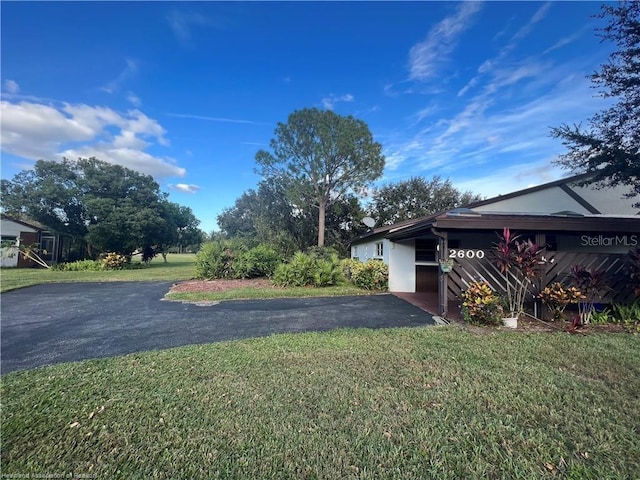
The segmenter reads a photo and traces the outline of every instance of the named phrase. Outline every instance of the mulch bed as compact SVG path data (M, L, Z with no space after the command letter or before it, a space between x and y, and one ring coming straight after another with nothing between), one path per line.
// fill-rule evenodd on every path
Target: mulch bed
M219 292L242 288L267 288L272 287L271 280L264 278L259 278L255 279L218 280L194 280L182 282L174 285L170 288L170 293L195 292Z
M486 334L498 330L502 331L525 332L533 332L537 333L542 332L552 333L557 332L565 332L580 335L587 335L591 333L629 333L632 331L623 325L619 324L591 325L583 326L573 330L569 327L572 325L568 322L562 322L558 321L552 322L548 322L525 316L519 318L518 323L518 327L514 329L502 326L494 327L486 327L475 325L466 324L462 321L456 323L464 329L477 334Z

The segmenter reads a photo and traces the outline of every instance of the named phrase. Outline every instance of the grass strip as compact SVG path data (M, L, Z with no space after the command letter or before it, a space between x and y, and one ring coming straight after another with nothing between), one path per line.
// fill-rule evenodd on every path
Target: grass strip
M239 288L216 292L183 292L169 293L164 297L169 300L190 302L207 301L216 301L250 299L292 298L309 297L326 297L360 295L369 295L383 292L364 290L350 284L345 285L331 286L319 288L311 287L291 287L287 288L271 287L255 287Z
M95 475L99 478L351 478L366 479L553 478L610 479L640 477L640 336L624 334L601 334L586 336L500 332L477 335L451 326L406 329L340 330L324 333L293 334L152 352L12 373L2 377L2 474L74 473Z
M39 268L28 269L20 268L6 268L0 269L0 291L3 292L19 288L46 283L131 281L182 281L192 279L195 272L194 268L195 254L168 254L166 264L161 257L157 257L150 263L148 267L123 270L103 271L62 271Z

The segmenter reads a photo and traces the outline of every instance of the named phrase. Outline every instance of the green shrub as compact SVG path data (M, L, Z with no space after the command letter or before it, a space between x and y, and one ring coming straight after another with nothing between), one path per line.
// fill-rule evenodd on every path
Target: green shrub
M595 325L602 325L610 323L612 321L611 312L607 307L601 311L594 311L591 313L590 324Z
M349 265L352 283L360 288L370 290L386 290L388 287L388 281L389 273L388 266L381 261L371 259L364 263L357 261Z
M355 273L355 276L363 267L364 263L359 260L355 259L348 258L341 261L341 266L344 277L351 282Z
M476 281L471 283L461 296L463 302L462 305L464 320L472 324L489 325L493 325L498 324L503 315L503 308L500 297L493 291L488 283L484 281Z
M640 323L640 300L637 300L632 303L628 304L614 304L613 307L615 319L620 323L627 325L638 323Z
M238 276L244 278L267 277L272 277L279 263L283 261L282 255L271 245L261 244L243 253L238 259L235 269Z
M285 287L293 287L312 286L321 287L339 284L343 279L342 271L338 257L334 254L327 259L320 258L314 254L306 254L298 251L289 262L278 265L273 276L273 281L275 285Z
M242 274L242 268L240 259L247 249L239 240L218 240L204 243L196 255L195 265L196 269L196 277L200 279L228 279L241 278Z
M121 270L125 268L128 263L128 259L123 255L112 252L109 252L101 261L104 270Z
M73 262L54 265L53 269L63 271L99 271L104 270L103 263L99 261L89 260L81 260Z

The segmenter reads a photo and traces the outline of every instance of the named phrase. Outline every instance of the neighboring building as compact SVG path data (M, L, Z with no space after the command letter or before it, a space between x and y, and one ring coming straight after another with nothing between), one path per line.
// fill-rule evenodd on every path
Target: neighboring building
M499 290L505 282L491 261L491 252L500 232L506 227L547 247L544 255L548 263L541 267L536 291L555 281L564 281L572 265L580 264L590 269L607 270L611 289L601 293L605 302L630 300L632 293L624 272L624 261L629 250L640 246L640 209L632 208L633 199L623 199L624 188L593 189L574 185L584 176L580 175L471 204L466 208L461 208L388 226L376 228L351 242L351 257L364 261L377 258L389 265L389 291L394 292L424 292L438 295L440 314L446 315L450 303L457 303L460 293L474 280L483 279ZM440 267L440 262L452 258L453 267L450 273L444 273Z
M54 264L61 260L64 244L63 239L58 235L51 233L42 225L35 222L29 222L15 219L2 215L0 219L0 233L3 244L7 242L13 242L14 247L6 247L1 249L1 267L32 267L37 265L35 263L22 257L18 252L18 247L20 244L25 245L39 244L39 256L50 265Z

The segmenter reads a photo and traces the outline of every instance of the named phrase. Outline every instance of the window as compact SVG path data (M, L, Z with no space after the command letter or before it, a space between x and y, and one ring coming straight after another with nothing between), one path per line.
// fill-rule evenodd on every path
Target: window
M436 262L436 254L437 240L417 239L415 245L415 261L420 262Z
M383 246L383 242L378 242L380 243L376 243L376 257L383 257L384 251Z
M352 258L357 259L358 257L358 246L354 246L352 250Z

